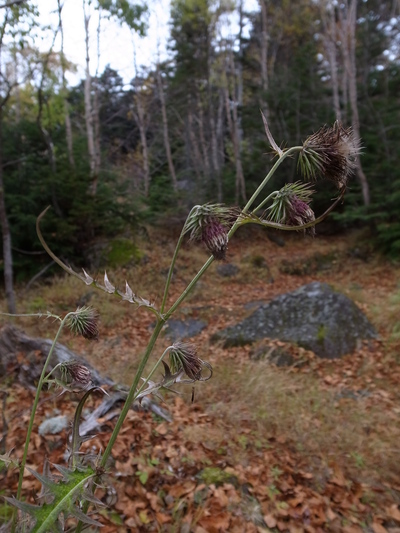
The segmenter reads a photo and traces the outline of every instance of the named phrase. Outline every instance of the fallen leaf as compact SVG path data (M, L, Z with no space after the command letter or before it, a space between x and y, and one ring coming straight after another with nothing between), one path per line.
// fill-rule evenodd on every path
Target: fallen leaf
M277 523L276 518L271 514L268 515L264 515L264 517L263 517L266 524L271 529L276 527Z
M389 516L393 519L398 522L400 522L400 511L397 505L396 504L392 504L394 505L391 505L387 512Z
M386 528L381 525L381 524L377 522L373 522L372 524L372 528L374 532L375 533L388 533Z

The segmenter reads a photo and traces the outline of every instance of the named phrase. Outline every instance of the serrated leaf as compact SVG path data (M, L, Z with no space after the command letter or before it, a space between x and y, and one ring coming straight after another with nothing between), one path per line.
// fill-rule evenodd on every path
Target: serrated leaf
M52 490L57 490L58 483L57 483L50 477L44 474L41 474L27 466L27 470L37 479L38 479L43 486Z
M94 519L93 519L81 511L78 507L74 506L71 510L70 508L70 514L82 522L86 524L92 525L94 526L103 527L103 524L102 524Z
M49 488L50 493L54 495L54 500L50 503L45 503L40 506L33 505L11 498L5 498L8 502L31 516L35 519L35 524L29 533L47 533L50 531L57 531L55 525L58 519L61 514L71 514L80 520L93 525L102 525L82 513L75 505L75 501L82 496L89 481L95 476L95 472L89 468L85 471L68 471L68 483L61 482ZM64 468L58 468L59 472Z

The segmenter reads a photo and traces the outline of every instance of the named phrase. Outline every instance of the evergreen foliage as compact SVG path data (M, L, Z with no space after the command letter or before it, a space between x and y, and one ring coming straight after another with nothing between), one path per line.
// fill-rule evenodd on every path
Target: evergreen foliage
M11 227L15 272L26 279L46 265L35 232L35 217L49 204L53 208L46 218L46 233L52 237L51 245L57 254L72 261L79 256L88 264L87 252L96 239L111 237L153 217L179 216L179 209L210 200L234 202L237 197L237 159L232 134L233 109L236 113L240 163L244 170L246 191L252 191L261 174L267 174L274 162L267 142L260 129L260 108L268 112L268 123L275 137L287 139L288 144L299 144L311 132L335 120L332 97L333 85L324 41L327 32L322 22L323 5L317 2L270 2L266 4L268 27L267 81L262 79L261 50L263 23L260 11L241 14L249 34L228 34L223 22L232 15L232 5L219 6L208 0L173 0L171 10L170 60L158 65L163 87L157 85L157 69L142 69L127 89L119 73L109 66L92 82L92 99L98 103L101 162L96 195L90 195L90 169L85 128L84 84L64 89L61 82L60 61L55 51L43 72L41 121L51 142L55 162L52 167L49 145L38 124L39 105L37 79L28 79L12 92L2 111L2 165L7 214ZM357 74L360 129L364 151L361 161L370 186L371 204L364 207L359 182L353 178L345 203L331 220L340 226L367 225L380 248L395 257L400 255L400 226L398 214L400 171L400 107L398 96L400 89L397 30L400 23L393 15L390 2L358 2L357 37ZM101 1L103 9L134 30L143 31L142 9L128 3ZM270 190L296 179L296 158L285 163ZM65 95L71 119L74 163L72 167L66 140ZM166 155L165 134L166 123L178 184L173 183ZM323 211L331 200L334 188L317 191L317 202ZM26 68L43 60L43 56L33 50L20 57ZM351 125L351 112L344 93L340 92L344 126ZM337 72L340 79L346 81L340 46L336 42ZM145 162L151 174L147 197L144 188ZM142 124L139 128L138 98L143 106ZM147 142L147 154L143 146L143 131Z

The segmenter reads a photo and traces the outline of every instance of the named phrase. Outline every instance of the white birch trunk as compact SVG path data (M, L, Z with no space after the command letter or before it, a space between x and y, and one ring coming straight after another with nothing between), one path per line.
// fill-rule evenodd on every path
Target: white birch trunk
M357 95L357 80L356 57L356 25L357 19L356 14L357 4L357 0L350 0L350 3L347 3L347 48L345 56L349 87L349 99L352 117L352 125L356 139L360 142L360 129L358 108ZM370 203L370 194L368 181L361 164L360 158L357 155L357 164L356 173L361 185L363 199L364 205L368 206Z
M146 133L146 129L145 111L143 102L138 88L136 93L135 100L136 107L137 111L135 114L136 121L138 125L140 134L142 154L144 191L145 196L148 197L149 193L150 183L150 176L149 153Z
M72 128L69 110L69 104L66 95L67 91L65 73L65 66L64 43L64 36L62 20L62 5L60 0L57 0L58 5L59 25L59 29L61 37L61 48L60 52L61 58L63 95L64 111L66 132L66 136L68 159L69 163L72 168L75 168L75 163L73 153L73 143Z
M175 167L173 162L170 144L168 124L166 106L165 97L161 73L158 63L156 69L157 78L157 82L160 102L161 106L161 110L163 127L163 133L164 145L167 158L168 166L172 181L174 191L176 192L178 187L176 174Z
M90 15L86 13L86 0L83 0L85 37L86 63L84 89L85 117L87 139L91 181L89 189L90 194L94 196L97 192L98 178L96 174L96 154L94 138L93 116L91 92L92 88L92 82L90 72L89 36L89 27Z

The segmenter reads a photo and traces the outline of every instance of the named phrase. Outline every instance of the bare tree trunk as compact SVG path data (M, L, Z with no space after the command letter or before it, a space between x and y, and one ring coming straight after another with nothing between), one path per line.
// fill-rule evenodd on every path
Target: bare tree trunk
M341 93L342 95L342 121L347 124L348 120L348 95L349 91L348 74L348 68L346 64L348 56L347 41L347 36L346 21L343 16L342 9L337 9L338 19L338 26L342 65Z
M164 145L166 153L170 175L171 175L173 188L176 193L178 187L177 184L177 180L175 168L173 161L172 156L169 137L168 122L167 117L165 97L160 67L158 63L156 69L157 78L157 82L160 102L161 104L161 109L163 128L163 133Z
M3 176L3 141L2 137L3 115L3 109L11 93L11 87L7 84L6 93L0 103L0 223L2 235L3 247L3 259L4 281L7 309L9 313L16 313L16 302L13 279L13 269L12 246L11 234L6 209L5 194ZM2 60L1 56L3 40L8 20L8 11L4 18L3 25L0 31L0 80L6 82L1 71Z
M95 150L95 174L98 178L100 171L101 164L100 129L100 110L99 93L97 81L94 88L93 113L94 140Z
M65 119L66 135L68 158L69 163L72 168L75 168L75 163L73 153L73 142L71 121L70 117L69 108L69 104L66 95L67 90L66 86L65 69L64 41L64 35L62 21L62 5L60 0L57 0L58 5L59 25L59 29L61 36L61 48L60 52L61 56L62 79L64 110Z
M45 104L43 92L43 87L46 77L48 66L48 62L52 52L59 28L57 30L54 34L52 43L48 53L46 55L43 60L42 67L42 75L38 91L38 111L36 121L46 146L49 164L53 176L56 174L57 170L56 154L55 153L54 144L49 129L44 126L42 118L43 118L43 108ZM51 186L52 204L57 215L61 217L62 213L58 202L54 185L53 182Z
M268 29L267 6L267 0L260 0L261 16L261 24L260 45L261 81L262 87L262 91L265 93L268 89ZM265 118L268 118L267 114Z
M346 60L346 70L348 71L349 89L349 98L352 116L352 124L356 140L360 141L360 130L357 97L357 82L356 59L356 8L357 0L351 0L349 6L347 3L347 27L348 31L347 52L345 56ZM361 185L364 205L368 206L370 203L370 198L369 185L361 164L359 157L357 155L357 168L356 173Z
M48 52L44 57L42 65L42 75L39 86L38 91L38 107L37 122L38 126L46 145L50 167L53 174L57 173L56 172L56 158L54 149L54 145L51 138L49 131L45 128L42 121L44 100L43 95L43 87L45 79L48 66L48 62L53 50L54 45L58 31L59 27L54 33L52 42L50 48Z
M204 132L204 117L203 108L201 100L201 96L197 94L198 119L198 120L200 145L201 151L201 156L203 164L204 173L208 180L210 176L211 172L210 173L209 151L209 147L206 142Z
M245 183L240 152L241 150L240 144L241 144L239 123L237 109L238 103L234 95L231 101L229 94L229 82L225 74L226 83L225 84L225 103L228 120L228 126L230 131L231 139L233 147L236 172L235 195L235 202L238 203L240 199L246 201ZM227 68L231 72L233 85L232 91L232 95L236 93L236 88L234 67L233 54L231 48L228 52L228 64Z
M95 154L95 173L98 178L101 166L101 157L100 134L100 113L99 90L98 80L99 78L100 56L100 40L101 18L101 8L99 5L99 17L97 29L97 54L96 77L96 82L94 86L93 113L94 140Z
M71 120L69 110L69 105L68 100L64 97L64 108L65 118L66 136L68 156L68 160L71 167L75 169L75 164L73 152L73 140Z
M3 177L2 142L2 131L3 109L5 103L4 99L0 105L0 222L2 234L3 246L3 257L4 279L5 291L8 313L16 313L16 302L13 281L13 266L12 251L11 234L6 211L5 194L4 190Z
M339 91L338 68L336 44L338 42L334 7L323 5L321 8L321 17L324 29L323 38L324 44L328 59L329 65L332 88L333 104L335 116L337 120L341 121L342 115L340 105Z
M188 97L188 108L187 121L188 135L190 143L190 148L192 167L193 165L198 182L201 178L202 160L201 155L196 136L194 130L193 105L190 94Z
M146 197L148 197L150 185L150 176L149 153L146 132L147 128L146 127L145 108L140 94L140 89L137 87L135 98L137 113L134 113L136 122L138 124L141 142L143 163L143 169L144 193Z
M86 0L83 0L85 36L86 60L86 75L84 85L85 117L89 159L90 169L90 177L91 181L89 189L90 194L94 196L97 192L98 178L96 171L96 154L94 138L93 112L92 107L91 90L92 82L90 72L89 38L89 27L90 15L86 13Z
M223 200L223 196L221 174L221 167L219 155L218 141L222 132L222 120L223 98L222 92L220 91L217 114L217 123L215 122L213 108L212 110L211 84L209 84L209 107L210 111L209 116L211 139L211 157L213 172L216 181L217 191L217 200L220 204Z

